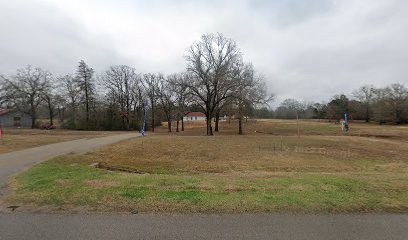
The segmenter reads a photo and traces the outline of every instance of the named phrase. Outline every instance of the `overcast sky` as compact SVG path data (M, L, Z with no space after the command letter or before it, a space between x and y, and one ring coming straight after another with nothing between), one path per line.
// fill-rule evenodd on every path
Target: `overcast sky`
M404 0L206 0L199 1L189 0L148 1L124 0L109 1L105 0L0 0L0 74L13 74L16 69L29 64L47 69L56 75L74 72L78 60L83 59L100 74L110 65L126 64L134 67L140 72L179 72L185 69L184 55L188 47L204 33L219 32L235 40L244 54L244 59L253 63L256 69L265 76L270 91L278 96L278 102L286 98L293 98L315 101L328 100L333 94L348 93L364 84L373 84L380 87L396 82L408 85L408 1Z

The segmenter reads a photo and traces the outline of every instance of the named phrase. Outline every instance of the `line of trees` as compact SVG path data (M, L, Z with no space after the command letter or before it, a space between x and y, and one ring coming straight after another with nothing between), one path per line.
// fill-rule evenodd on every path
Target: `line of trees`
M267 94L264 80L262 76L257 74L252 64L244 62L241 52L233 40L219 34L204 34L200 40L191 45L185 56L187 66L184 72L176 73L165 76L161 73L152 73L140 74L134 67L123 65L112 66L96 77L95 70L82 60L78 63L75 73L62 76L54 76L48 71L41 68L29 66L17 70L16 74L9 76L0 76L0 107L16 108L29 114L32 118L32 128L37 127L37 119L47 116L50 125L54 125L54 119L58 118L62 127L71 129L94 130L121 130L140 129L143 122L145 100L149 102L150 111L149 118L151 131L163 121L167 121L169 133L172 129L172 122L176 122L176 131L179 131L179 125L181 121L181 131L184 131L183 117L187 111L194 110L202 111L207 117L207 135L213 135L213 120L215 120L215 131L219 131L219 118L224 114L234 115L240 121L238 133L243 134L242 123L244 116L248 116L255 109L268 103L273 98Z
M365 85L352 92L351 96L347 96L343 94L333 96L331 100L327 103L309 103L303 102L293 99L287 99L282 102L278 108L274 111L264 108L256 110L256 116L263 118L269 118L292 119L296 118L297 113L301 118L327 119L337 121L343 117L344 113L348 113L350 119L359 120L363 120L367 122L375 121L381 124L386 123L401 124L408 123L408 89L402 85L396 83L382 88L377 88L371 85Z

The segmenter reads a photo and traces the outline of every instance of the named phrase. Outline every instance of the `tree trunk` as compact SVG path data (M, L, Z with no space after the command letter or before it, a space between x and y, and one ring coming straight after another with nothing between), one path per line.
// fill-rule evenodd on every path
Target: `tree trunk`
M128 115L124 117L125 122L123 123L125 123L125 127L128 132L130 129L130 124L129 115Z
M171 120L168 120L168 132L171 132Z
M51 104L48 104L49 116L50 121L50 125L53 126L53 118L54 112L52 108Z
M36 119L37 118L33 117L32 116L31 127L33 130L35 127L35 123Z
M181 126L183 132L184 130L184 117L182 117L181 122Z
M217 111L215 117L215 132L219 132L219 121L220 113L221 112Z
M89 99L88 92L87 81L85 79L85 93L86 109L86 130L90 129L89 128Z
M243 123L242 118L242 116L240 116L239 119L239 135L242 135L243 133L243 126L241 125L243 125L242 121Z
M50 112L50 125L53 126L53 112Z
M31 128L34 129L35 128L35 124L36 120L35 112L33 113L32 111L31 119L32 117L31 122Z
M73 99L71 103L72 113L72 119L74 128L76 129L76 121L77 117L76 104Z
M36 115L36 111L33 103L31 103L31 107L30 111L31 115L30 113L32 119L30 120L32 120L31 123L31 128L34 129L35 127Z
M366 111L366 119L365 119L368 124L369 121L369 117L370 119L369 114L369 107L367 104Z
M179 119L177 119L176 128L176 132L179 132Z
M239 135L242 135L243 133L243 106L241 100L238 105L238 109L239 121Z
M211 113L207 113L206 116L207 133L207 136L211 136L213 135L212 128L212 122L211 124L212 119L210 118L212 118Z

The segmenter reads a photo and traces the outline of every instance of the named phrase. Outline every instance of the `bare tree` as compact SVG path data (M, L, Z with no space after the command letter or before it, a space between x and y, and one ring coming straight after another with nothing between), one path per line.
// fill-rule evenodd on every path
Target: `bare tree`
M365 109L365 121L368 122L370 121L371 115L371 107L375 94L375 90L374 86L370 85L366 85L359 88L359 89L353 92L353 96L359 100L363 105Z
M132 87L136 86L138 81L140 83L140 75L136 73L135 69L131 67L123 65L110 67L102 77L102 81L105 87L110 90L112 97L116 99L118 104L120 108L120 115L122 119L122 123L127 130L130 130L131 115L134 104L136 104L136 100L132 96Z
M8 90L8 88L6 79L7 78L2 75L0 75L0 106L1 106L5 105L10 104L10 99L13 97L8 94L12 93Z
M187 85L188 79L191 78L190 74L186 73L179 73L177 74L173 74L167 77L168 81L171 86L171 88L174 91L176 100L175 101L177 105L175 109L176 121L176 132L179 132L179 123L181 119L181 131L184 131L184 116L187 102L190 100L190 96L189 91Z
M200 41L192 44L186 56L187 64L187 71L194 76L187 83L192 95L195 96L197 104L201 107L206 116L207 135L213 135L212 124L212 119L214 111L221 101L229 97L232 90L235 86L227 76L235 59L240 56L240 52L235 42L231 39L225 37L221 33L216 34L206 34L202 36Z
M43 100L43 94L45 90L49 87L51 77L51 73L40 68L32 68L31 66L27 66L27 67L17 70L17 74L9 78L3 77L4 84L3 88L6 93L8 97L7 101L11 103L15 106L22 111L27 113L31 116L32 120L31 127L34 128L37 117L37 109L40 104Z
M151 110L152 132L154 132L155 122L155 107L157 99L157 90L160 80L164 77L160 74L155 74L149 73L143 75L143 85L148 97L149 97L150 101Z
M248 110L258 105L265 105L273 99L273 96L268 96L266 92L266 88L265 83L262 76L257 76L253 67L252 64L245 64L239 61L234 64L234 72L233 77L239 84L235 91L233 96L235 103L237 107L239 126L238 133L243 135L243 121L244 115L248 113Z
M175 103L176 102L175 85L172 84L170 79L173 77L164 78L161 74L160 76L158 84L156 90L156 95L158 98L160 102L162 108L166 116L166 118L168 125L168 132L172 131L171 127L172 125L172 118L174 113Z
M143 118L144 114L145 106L144 106L146 98L146 93L144 90L143 84L142 83L142 79L140 75L138 75L137 80L138 81L135 81L131 82L130 93L131 98L134 103L133 106L133 111L135 114L135 120L137 124L137 125L140 129L143 124Z
M386 92L388 99L390 109L392 113L391 115L392 117L393 122L398 123L402 123L408 121L408 116L407 118L408 112L407 106L408 96L408 89L403 86L404 85L398 84L391 84L390 86L386 88Z
M60 123L63 123L65 120L66 109L67 103L65 96L61 94L57 94L55 95L54 96L54 104L56 108L56 115L58 116Z
M79 63L78 68L76 73L75 82L76 84L79 88L83 95L83 97L85 108L86 120L86 124L85 128L89 130L89 124L90 112L91 108L94 103L93 102L95 94L95 85L93 76L94 72L94 70L87 65L84 61L85 60L81 60Z
M56 99L57 98L55 93L54 92L55 87L53 82L50 82L48 86L43 89L42 93L42 97L46 104L49 114L49 125L52 126L54 125L53 120L55 115Z
M59 78L60 83L61 81L63 95L68 99L68 105L71 111L72 127L76 129L76 125L78 117L77 115L78 113L77 108L79 103L80 97L80 90L75 81L74 77L71 75L66 75L64 76Z

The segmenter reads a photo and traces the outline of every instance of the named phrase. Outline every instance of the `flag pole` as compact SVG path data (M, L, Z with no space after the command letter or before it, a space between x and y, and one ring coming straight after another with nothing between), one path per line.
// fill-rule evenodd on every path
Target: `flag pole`
M145 133L146 122L148 107L148 103L147 99L146 99L144 111L144 120L142 130L142 137L144 137Z
M297 133L298 141L300 138L300 134L299 123L299 119L298 112L296 111L297 125Z
M347 114L345 111L344 115L344 119L345 131L348 132L349 128L348 123Z

